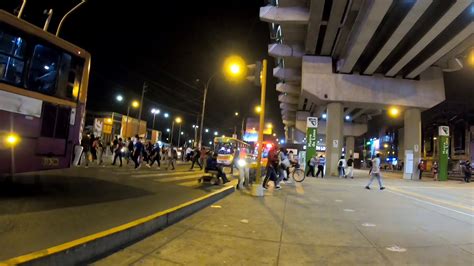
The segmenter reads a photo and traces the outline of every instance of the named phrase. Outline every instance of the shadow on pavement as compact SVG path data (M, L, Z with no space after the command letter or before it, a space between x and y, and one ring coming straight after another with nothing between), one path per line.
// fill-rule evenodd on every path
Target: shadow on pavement
M22 181L10 182L0 182L0 215L9 214L16 214L28 212L34 212L69 207L86 205L146 196L154 193L134 187L92 178L85 177L63 176L56 176L43 176L39 179L35 180L36 176L22 176ZM26 184L25 180L31 180Z

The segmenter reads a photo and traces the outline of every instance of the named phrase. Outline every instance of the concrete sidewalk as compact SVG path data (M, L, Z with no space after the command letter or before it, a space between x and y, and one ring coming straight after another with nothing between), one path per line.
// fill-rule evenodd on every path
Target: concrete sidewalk
M387 190L379 191L377 185L370 190L363 189L368 179L359 172L354 180L331 178L320 179L310 178L299 184L285 184L280 191L269 190L264 198L251 197L246 191L237 192L184 220L94 264L97 265L302 265L326 265L330 264L353 265L369 264L374 265L474 265L474 185L452 181L444 182L422 182L393 179L385 180Z

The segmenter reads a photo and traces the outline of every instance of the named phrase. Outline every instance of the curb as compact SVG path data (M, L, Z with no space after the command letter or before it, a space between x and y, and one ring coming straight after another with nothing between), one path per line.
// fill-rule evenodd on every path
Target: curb
M155 233L160 230L200 210L234 192L235 186L229 186L177 206L133 221L119 226L52 247L9 259L5 261L1 261L0 265L69 265L86 264L105 256Z

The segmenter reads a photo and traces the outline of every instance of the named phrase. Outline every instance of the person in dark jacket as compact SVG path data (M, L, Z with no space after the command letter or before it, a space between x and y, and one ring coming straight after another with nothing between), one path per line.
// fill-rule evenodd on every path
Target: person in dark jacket
M115 165L117 157L120 161L120 167L122 167L122 153L123 143L122 138L120 138L117 140L117 144L114 145L114 157L112 165Z
M200 157L200 152L198 148L197 149L196 147L192 153L192 164L190 170L192 170L193 169L195 164L196 164L200 167L201 171L203 168L200 162L199 163Z
M206 165L206 170L217 171L218 173L218 178L222 178L224 184L228 182L230 182L229 181L226 176L222 169L222 168L217 162L217 153L212 154L214 155L208 157Z

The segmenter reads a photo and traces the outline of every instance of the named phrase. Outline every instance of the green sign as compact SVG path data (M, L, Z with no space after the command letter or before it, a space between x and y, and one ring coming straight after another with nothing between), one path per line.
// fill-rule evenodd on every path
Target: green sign
M439 142L439 158L438 165L439 169L438 174L438 179L441 181L446 181L448 178L448 168L449 146L449 126L440 126L439 129L439 138L438 136Z
M307 117L307 131L306 138L307 142L306 149L306 161L310 160L316 153L317 140L317 136L318 118L316 117Z

